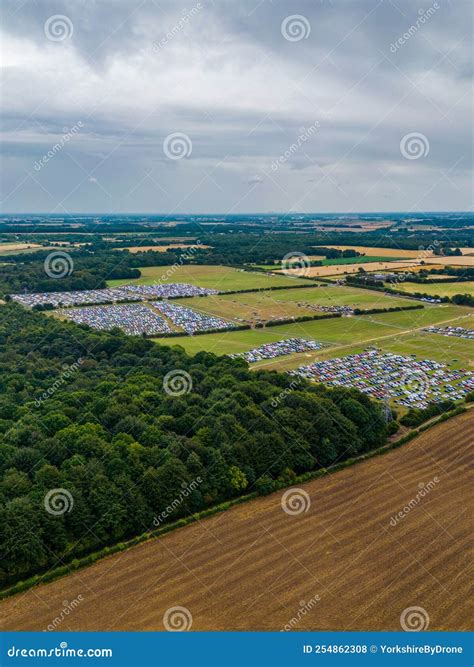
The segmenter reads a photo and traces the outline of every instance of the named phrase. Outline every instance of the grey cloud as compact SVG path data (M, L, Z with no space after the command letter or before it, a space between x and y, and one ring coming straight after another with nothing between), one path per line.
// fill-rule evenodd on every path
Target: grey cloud
M236 211L285 210L302 206L301 210L341 210L341 194L330 180L339 177L352 198L342 202L351 210L408 209L423 197L424 208L460 209L472 206L469 172L472 156L470 77L472 73L471 44L472 6L468 1L437 0L438 9L395 50L390 48L436 3L426 0L415 6L410 0L323 0L280 0L275 2L210 0L199 2L110 0L3 0L1 15L9 64L3 69L6 108L2 115L3 153L2 187L5 210L30 210L67 204L71 210L129 210ZM85 127L36 177L52 196L39 195L39 185L23 178L37 158L79 119ZM411 131L424 133L430 142L430 153L421 160L407 161L400 152L400 140ZM171 161L163 154L163 140L172 132L183 132L192 139L193 149L189 159ZM44 22L54 14L65 14L75 26L71 39L55 44L44 37ZM292 42L282 37L281 22L294 13L304 15L312 28L308 38ZM90 184L78 164L102 184L111 196L95 188L91 201ZM298 146L298 135L317 120L319 129ZM263 188L247 189L266 173L272 174ZM287 151L291 154L272 173L270 165ZM377 184L382 172L390 177ZM450 170L450 183L442 174Z

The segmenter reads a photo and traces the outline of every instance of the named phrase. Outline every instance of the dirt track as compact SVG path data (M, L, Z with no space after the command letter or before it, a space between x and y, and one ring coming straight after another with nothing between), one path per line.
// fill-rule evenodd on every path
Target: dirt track
M280 506L282 492L249 503L107 559L56 582L33 589L0 603L0 624L3 629L44 630L68 603L82 595L83 600L56 628L62 630L162 630L164 611L179 604L192 613L192 630L225 629L281 629L293 618L299 618L294 629L400 630L400 612L411 606L423 607L430 617L430 630L469 630L469 540L473 485L469 483L469 464L472 459L474 420L472 411L430 430L397 450L303 486L312 501L308 511L291 517ZM432 488L394 527L389 522L429 482Z

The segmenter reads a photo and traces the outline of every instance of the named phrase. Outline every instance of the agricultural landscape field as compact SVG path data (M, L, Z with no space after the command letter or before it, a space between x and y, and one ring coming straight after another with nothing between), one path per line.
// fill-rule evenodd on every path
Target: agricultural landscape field
M465 541L467 492L465 459L471 442L474 381L473 347L474 331L471 255L446 245L446 257L421 255L419 238L409 248L315 243L314 233L300 246L310 254L294 252L295 234L261 235L262 254L255 257L253 234L211 231L189 250L195 235L171 237L165 222L167 245L159 243L156 230L87 235L73 231L28 233L5 257L0 273L6 352L0 358L10 401L1 425L0 444L7 448L0 486L4 494L4 571L0 571L2 625L20 630L49 628L53 610L67 597L81 602L61 625L70 630L161 630L167 605L191 610L195 630L281 630L305 613L297 629L395 629L410 596L434 609L431 623L438 629L466 628L463 615L441 596L443 572L461 609L466 605L464 575L466 551L438 537L437 524L459 543ZM54 532L44 531L41 498L58 489L79 509L60 518ZM442 479L422 508L403 521L391 520L410 499L410 489L431 475ZM399 579L389 564L408 549L430 574ZM282 510L282 498L296 487L312 507L296 517ZM404 438L411 440L395 451L356 464L353 460ZM437 541L440 557L415 542L421 534L428 544ZM59 281L54 276L56 255L68 271ZM17 536L27 521L26 548L18 550ZM330 466L348 468L324 476ZM354 550L364 555L350 567ZM414 429L423 425L430 430L420 436ZM192 502L181 498L189 486ZM362 592L377 590L370 601ZM295 558L304 568L289 567Z
M193 630L399 630L401 612L415 601L429 612L432 630L469 630L469 556L459 547L468 543L470 536L469 504L474 498L469 472L474 436L472 411L435 427L400 448L303 485L300 492L307 510L292 516L282 510L282 491L250 502L101 561L91 567L3 602L0 606L3 628L19 630L43 630L66 599L82 599L73 614L63 620L63 630L163 630L163 617L167 609L181 606L192 614ZM413 509L406 504L425 486L424 499Z

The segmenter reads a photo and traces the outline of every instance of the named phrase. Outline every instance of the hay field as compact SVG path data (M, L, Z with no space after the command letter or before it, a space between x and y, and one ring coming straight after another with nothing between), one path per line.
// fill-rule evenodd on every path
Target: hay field
M432 283L434 284L402 282L397 284L397 289L410 294L416 292L424 293L435 296L444 296L451 297L456 294L469 294L474 295L474 281L465 281L467 282Z
M447 266L460 267L464 266L469 267L474 267L474 255L464 255L462 256L440 257L433 258L429 258L425 259L426 264L438 264L442 266Z
M469 476L474 444L473 410L434 427L402 447L304 485L306 511L291 516L282 509L283 490L249 502L106 559L52 583L35 588L0 603L0 621L4 630L43 630L56 618L66 600L83 599L60 625L60 631L129 630L163 631L163 615L173 606L185 607L193 618L192 630L280 630L290 623L303 605L310 608L299 619L294 630L400 630L400 616L407 607L420 606L429 614L429 630L467 630L471 627L469 581L471 522L468 508L474 499L474 489ZM415 506L407 504L431 481L430 489Z
M377 247L359 246L337 245L328 245L324 247L333 248L339 250L354 250L364 254L369 257L370 256L402 257L415 259L420 257L421 251L417 250L407 250L399 248L387 248ZM425 256L433 256L433 253L427 252ZM319 246L315 246L316 251Z
M289 269L285 270L285 275L290 275L312 277L320 277L339 275L344 274L357 273L361 267L368 272L375 272L386 271L391 272L398 269L405 269L414 267L420 264L419 260L409 260L377 261L371 261L363 263L343 264L337 265L315 266L301 268Z

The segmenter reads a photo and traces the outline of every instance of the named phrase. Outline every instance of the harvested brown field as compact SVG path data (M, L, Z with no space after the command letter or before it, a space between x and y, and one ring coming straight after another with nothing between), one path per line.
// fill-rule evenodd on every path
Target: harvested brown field
M312 277L319 277L357 273L362 268L367 272L375 272L386 271L391 272L400 269L405 269L414 267L418 265L420 261L412 260L395 261L385 261L335 265L315 266L305 267L303 271L301 268L289 269L284 270L285 275L290 275Z
M329 245L325 247L341 250L354 250L367 256L384 257L403 257L415 259L418 258L422 259L428 256L433 256L433 253L428 251L421 253L421 250L409 250L394 248L385 248L377 247L359 246L337 245ZM317 246L315 246L316 250Z
M10 242L5 243L0 243L0 254L6 254L14 252L17 252L25 250L41 248L42 246L36 243L11 242Z
M462 255L464 256L439 257L433 258L429 258L425 260L427 264L440 264L444 266L449 266L460 267L458 266L474 267L474 256Z
M295 630L400 630L400 614L410 606L423 607L429 616L431 630L469 630L469 536L472 527L469 510L474 492L468 476L474 440L473 410L432 428L402 447L303 486L310 499L310 507L295 516L281 510L283 491L244 504L104 560L67 577L0 602L0 622L3 630L43 630L59 615L66 601L81 600L74 610L63 619L60 630L162 630L165 610L175 606L187 607L193 618L193 630L279 630L301 615ZM400 512L405 515L392 525L390 520ZM422 488L429 490L414 504ZM298 610L309 607L303 615Z

